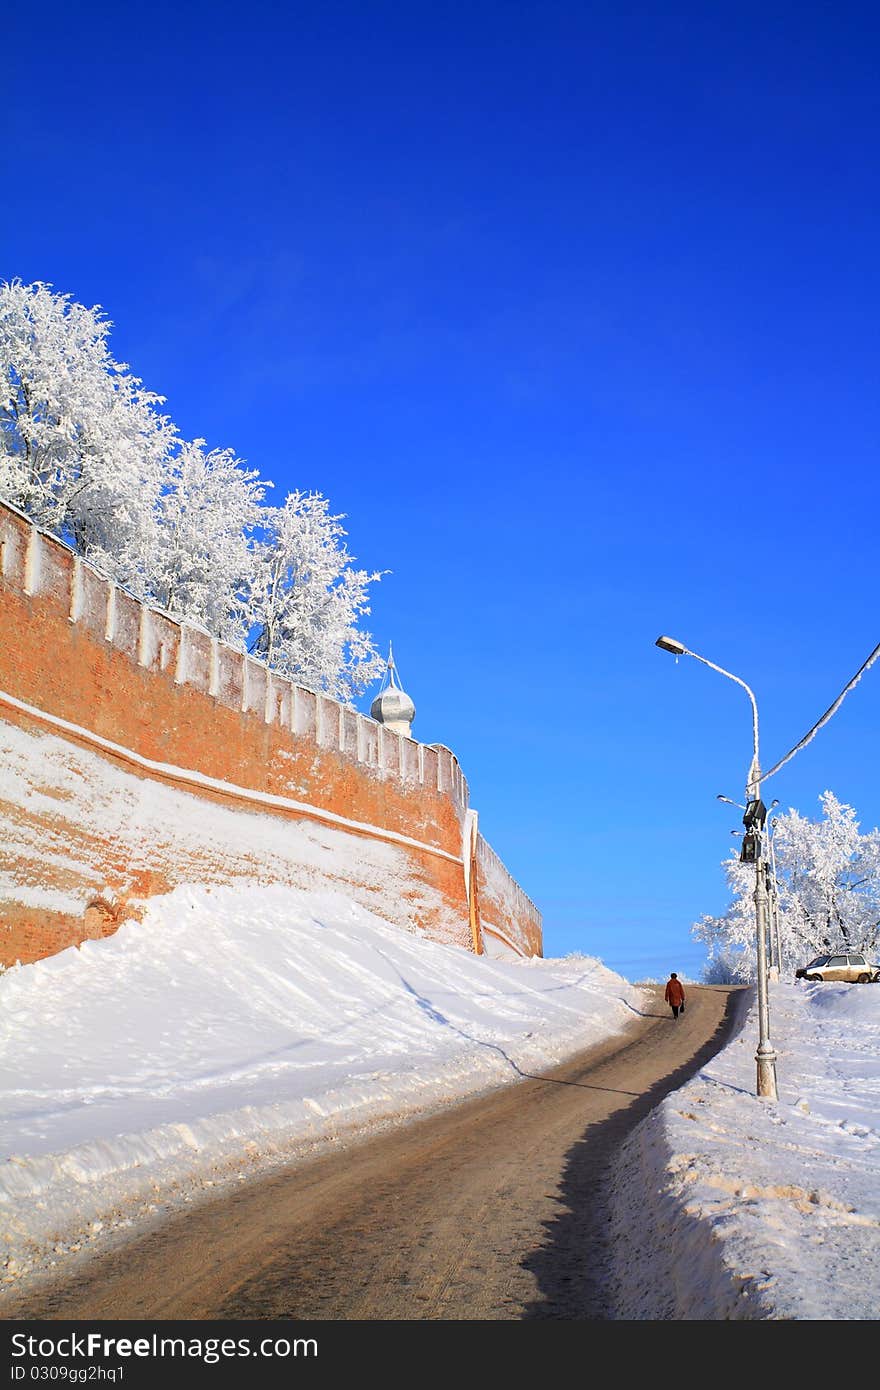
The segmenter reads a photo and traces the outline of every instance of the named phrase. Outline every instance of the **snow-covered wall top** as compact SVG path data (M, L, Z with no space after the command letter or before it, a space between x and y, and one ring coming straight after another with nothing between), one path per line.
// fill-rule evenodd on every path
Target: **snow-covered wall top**
M0 719L29 728L37 726L87 747L141 778L152 777L231 804L257 804L260 811L341 824L346 834L405 844L422 877L462 919L462 944L479 945L479 922L474 932L463 845L469 791L456 757L447 749L407 739L330 698L301 687L202 631L138 601L14 509L0 504ZM8 933L1 957L34 958L84 935L71 927L54 934L33 909L27 919L3 906L0 881L0 917ZM147 895L176 880L168 862L157 866L159 887L147 888L132 868L131 845L109 876L123 896ZM509 926L517 950L540 952L540 920L532 909L520 930ZM87 786L78 808L84 834L91 833ZM14 818L23 812L0 783L0 798ZM500 895L513 903L515 884ZM107 845L108 865L113 868L113 845Z

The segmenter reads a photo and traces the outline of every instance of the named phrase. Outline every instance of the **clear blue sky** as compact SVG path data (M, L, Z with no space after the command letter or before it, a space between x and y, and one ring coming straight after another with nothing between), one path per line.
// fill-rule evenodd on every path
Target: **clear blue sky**
M370 628L383 648L390 638L417 711L415 734L457 750L485 833L544 913L546 954L585 950L632 977L700 970L690 922L727 903L721 868L738 815L714 801L718 791L740 799L752 747L746 694L691 659L676 663L653 644L666 631L754 685L766 767L806 732L880 639L877 597L880 22L876 6L846 4L344 3L254 4L16 6L5 15L2 278L43 279L113 318L112 350L158 392L184 435L231 447L278 487L322 490L348 519L350 547L364 565L394 571L376 589ZM766 790L811 816L825 787L856 806L866 829L880 822L878 664L819 736Z

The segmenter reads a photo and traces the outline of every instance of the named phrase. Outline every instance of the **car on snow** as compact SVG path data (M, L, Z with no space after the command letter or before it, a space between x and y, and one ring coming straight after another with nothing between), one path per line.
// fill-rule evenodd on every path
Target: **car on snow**
M871 982L880 982L880 964L869 961L864 954L851 952L846 954L827 954L818 956L805 966L795 971L795 978L810 981L836 981L864 983Z

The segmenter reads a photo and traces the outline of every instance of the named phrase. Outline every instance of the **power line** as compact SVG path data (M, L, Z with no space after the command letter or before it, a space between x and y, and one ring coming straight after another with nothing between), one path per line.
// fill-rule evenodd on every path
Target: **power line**
M818 731L824 726L840 706L844 698L859 681L863 675L880 655L880 644L878 644L854 676L845 687L833 703L802 739L780 760L766 773L762 774L761 781L763 783L789 761L796 753L810 742Z

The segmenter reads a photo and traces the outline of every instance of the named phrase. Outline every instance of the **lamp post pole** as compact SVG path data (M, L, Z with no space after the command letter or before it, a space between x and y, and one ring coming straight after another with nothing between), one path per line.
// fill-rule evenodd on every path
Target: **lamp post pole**
M776 964L777 968L780 973L782 969L779 912L779 896L776 869L774 837L776 822L775 818L770 821L768 833L768 842L770 850L772 881L773 885L772 894L772 917ZM769 809L773 809L774 802Z
M754 896L756 911L758 994L759 1020L759 1043L755 1058L757 1066L757 1094L773 1100L777 1100L776 1053L770 1040L769 999L767 952L767 918L768 898L764 863L759 851L756 861L756 884Z
M767 919L768 897L762 852L763 821L758 821L757 814L760 807L761 773L759 755L759 732L757 702L751 689L742 679L689 649L675 639L661 635L656 642L657 646L677 656L689 655L745 689L751 703L753 722L753 754L746 785L747 818L751 807L755 807L755 820L746 823L747 832L757 827L757 851L755 855L756 874L754 896L756 920L757 983L759 1026L759 1040L755 1058L757 1070L757 1095L773 1100L777 1100L776 1053L770 1039L769 1000L767 969Z

